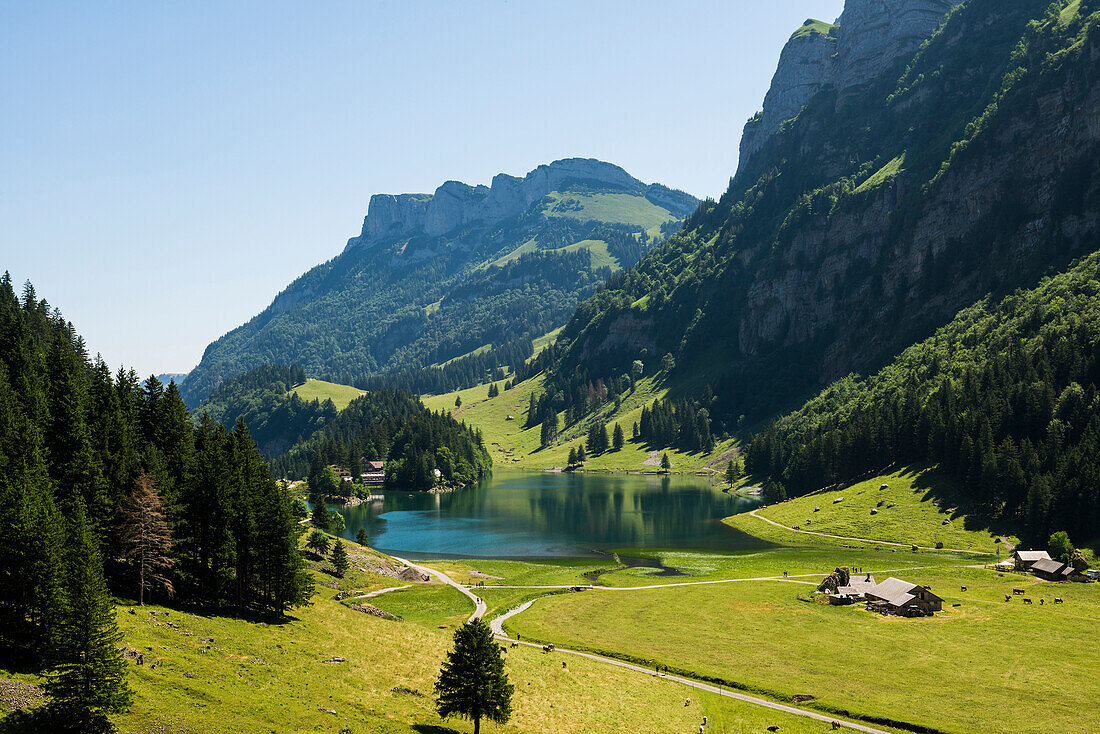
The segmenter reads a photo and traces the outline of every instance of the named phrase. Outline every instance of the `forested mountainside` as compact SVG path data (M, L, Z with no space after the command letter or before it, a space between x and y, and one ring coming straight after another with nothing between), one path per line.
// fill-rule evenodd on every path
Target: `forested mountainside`
M304 400L291 389L306 382L305 370L296 366L264 365L221 383L200 406L200 411L209 413L211 419L230 428L240 419L246 424L254 440L266 457L273 458L286 452L296 443L310 437L337 414L338 410L331 400Z
M308 477L312 465L338 464L345 466L358 466L360 458L385 460L385 480L387 488L427 490L439 483L451 486L463 485L476 480L491 468L491 461L480 432L459 423L446 413L434 413L425 407L416 396L407 393L385 390L371 393L354 400L321 430L274 461L273 469L282 476L298 479Z
M386 482L390 488L426 490L441 482L453 486L474 481L492 466L480 434L443 413L432 414L413 394L385 389L373 391L354 399L340 412L330 399L305 401L293 390L307 381L302 367L265 365L222 383L200 409L203 415L227 427L245 423L279 477L304 478L313 462L358 468L362 459L387 461Z
M797 411L778 420L750 442L746 458L749 470L780 478L790 493L799 494L899 462L934 462L956 478L966 497L979 514L1025 528L1031 540L1042 542L1055 530L1068 530L1075 539L1090 540L1100 531L1100 257L1095 253L1067 272L1055 275L1035 289L970 307L930 338L910 348L868 380L852 376L836 382Z
M298 549L299 526L292 513L290 496L276 483L243 424L230 431L205 418L195 427L174 384L165 389L154 376L140 384L132 371L120 370L114 377L101 360L90 360L74 328L27 284L20 302L6 274L0 282L0 655L30 669L52 666L66 685L79 685L82 675L100 676L96 690L124 691L104 680L120 680L123 663L113 637L114 608L107 589L132 598L176 599L200 609L278 616L309 600L313 586Z
M567 159L544 165L521 178L499 174L489 188L448 181L431 194L373 195L361 234L351 239L341 254L297 279L261 314L210 345L182 388L188 405L197 405L221 382L264 364L298 364L313 376L349 384L380 373L407 372L442 365L469 354L482 359L445 374L451 382L483 377L483 367L517 363L531 354L531 341L560 326L582 298L589 297L611 273L634 264L656 241L679 227L679 222L698 205L692 196L656 184L646 185L611 164L589 159Z
M988 294L1036 285L1040 277L1097 247L1100 92L1100 1L968 0L960 4L908 0L888 5L868 0L849 0L837 26L810 23L796 33L791 45L819 35L831 50L827 67L807 89L798 113L752 144L722 199L704 203L677 234L581 304L560 334L546 385L563 405L578 385L629 373L635 359L655 371L666 353L670 382L714 390L710 415L721 429L754 422L852 371L873 371ZM842 71L873 48L904 52L870 78ZM785 84L797 72L781 66L775 77ZM748 132L757 136L765 114L749 124ZM799 53L785 53L783 64L802 63Z

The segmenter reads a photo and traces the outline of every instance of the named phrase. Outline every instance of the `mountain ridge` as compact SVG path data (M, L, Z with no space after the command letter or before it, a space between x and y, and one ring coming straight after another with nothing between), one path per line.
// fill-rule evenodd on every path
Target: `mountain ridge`
M446 181L431 194L373 195L359 236L351 238L341 253L297 278L274 297L269 306L247 322L210 344L182 387L189 406L199 405L220 382L266 364L299 364L313 376L348 384L382 373L425 370L468 355L482 354L482 358L448 369L450 386L483 378L485 369L520 364L531 354L531 341L559 327L578 301L592 293L612 271L629 266L696 208L697 199L659 184L645 184L617 166L597 160L573 158L537 167L522 178L499 173L488 187Z
M571 183L590 183L631 192L665 191L674 197L678 192L656 184L647 185L630 175L621 167L592 158L567 158L540 165L521 178L503 173L495 175L490 186L469 184L453 180L446 181L432 193L372 194L360 236L349 239L347 248L371 246L386 238L418 235L437 236L449 234L459 227L479 221L488 225L510 216L516 216L547 195Z

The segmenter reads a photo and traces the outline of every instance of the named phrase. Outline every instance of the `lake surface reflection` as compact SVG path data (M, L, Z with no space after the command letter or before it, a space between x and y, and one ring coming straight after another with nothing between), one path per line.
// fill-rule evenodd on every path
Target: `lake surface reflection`
M333 507L346 518L346 538L354 538L360 526L366 529L373 548L418 557L460 556L510 558L591 556L610 548L667 548L742 549L760 547L760 542L721 523L721 518L759 506L756 499L725 494L705 477L683 476L575 474L531 472L499 469L479 484L448 495L385 493L384 499L350 508Z

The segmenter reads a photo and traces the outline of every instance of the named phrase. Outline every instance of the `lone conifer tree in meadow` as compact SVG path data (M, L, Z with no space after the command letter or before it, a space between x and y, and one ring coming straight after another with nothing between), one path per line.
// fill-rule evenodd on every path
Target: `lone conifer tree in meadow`
M333 546L330 560L338 576L343 577L349 569L350 565L347 553L344 545L338 537Z
M107 714L127 709L131 700L131 692L125 681L125 662L119 649L121 635L117 627L114 608L105 580L97 541L86 519L83 503L78 501L74 507L65 550L60 620L53 641L53 662L45 687L60 730L93 733L114 731Z
M499 723L507 722L512 713L511 699L515 688L508 681L501 648L494 640L489 626L482 619L473 619L454 631L454 649L448 653L435 686L437 711L445 719L455 714L474 722L474 734L479 734L481 720L486 719Z
M143 472L136 481L131 491L123 500L119 509L120 522L118 532L123 556L137 565L138 577L138 603L143 606L147 593L159 588L172 595L173 585L167 575L173 564L170 554L172 550L172 540L164 514L164 505L151 477Z

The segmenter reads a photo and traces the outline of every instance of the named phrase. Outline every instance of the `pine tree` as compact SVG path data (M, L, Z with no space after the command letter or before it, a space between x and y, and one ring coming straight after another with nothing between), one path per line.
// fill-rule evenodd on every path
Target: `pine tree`
M45 688L53 708L70 730L82 732L102 732L114 730L106 715L128 708L132 695L125 681L125 662L118 647L122 638L116 624L114 607L104 578L98 543L85 517L83 503L76 502L69 525L64 564L64 592L59 625L54 638L53 662Z
M366 531L362 526L357 530L356 537L356 542L360 545L365 547L368 546L369 539Z
M663 453L660 464L662 471L667 472L671 470L671 464L669 459L667 453Z
M577 465L577 455L575 447L571 447L569 452L568 459L568 467L571 468Z
M623 430L620 424L616 423L614 427L613 435L612 439L613 443L613 450L618 451L624 447L624 435Z
M500 646L495 641L488 625L482 619L473 619L454 631L454 649L448 653L435 686L437 711L444 720L454 714L474 721L474 734L479 734L481 720L486 719L502 724L510 719L512 708L511 703L514 687L509 683Z
M344 545L338 537L333 545L330 560L338 576L343 577L346 573L350 566L347 552Z
M175 590L167 574L173 565L171 536L164 514L164 505L152 479L143 472L135 482L131 492L125 497L119 509L119 523L118 533L123 556L136 564L138 573L138 601L143 607L147 591L151 593L159 587L171 595Z
M587 457L584 446L582 445L577 447L577 464L580 465L585 462Z

